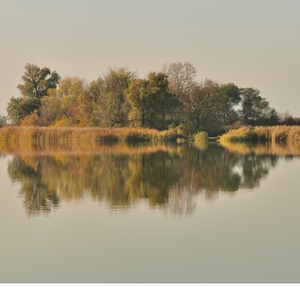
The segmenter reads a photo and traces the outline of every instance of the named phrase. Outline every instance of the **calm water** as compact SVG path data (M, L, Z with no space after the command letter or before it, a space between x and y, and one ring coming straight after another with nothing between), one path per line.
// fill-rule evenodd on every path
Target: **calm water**
M33 147L27 144L19 147L0 147L0 175L1 179L0 208L0 282L215 282L300 282L300 230L299 226L300 212L300 147L233 145L225 148L214 144L202 148L191 145L123 146L90 146L81 144L56 147Z

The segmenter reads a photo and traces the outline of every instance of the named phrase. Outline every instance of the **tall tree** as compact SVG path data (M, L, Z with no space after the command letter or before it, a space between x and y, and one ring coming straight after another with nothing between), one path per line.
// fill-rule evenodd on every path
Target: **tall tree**
M25 71L23 77L22 75L23 84L19 84L17 87L20 91L21 97L16 98L12 96L7 108L8 116L12 123L13 124L18 124L28 115L29 115L40 107L42 97L46 96L48 91L50 88L55 89L58 83L59 83L60 77L55 71L51 72L49 68L45 67L41 69L36 65L28 63L25 66Z
M220 122L220 115L224 108L224 94L221 90L219 84L211 79L206 78L203 82L195 84L191 90L186 97L182 99L181 104L181 119L187 133L192 134L196 133L198 131L204 130L211 133L217 133L216 129L222 125Z
M128 113L130 107L128 103L124 92L132 81L136 78L136 74L123 67L124 68L109 68L106 74L91 82L89 86L88 93L81 97L80 103L92 126L117 127L127 126L128 122Z
M87 93L87 85L86 81L82 78L76 77L64 77L60 82L58 88L51 92L52 96L55 96L59 98L61 102L61 106L62 116L64 119L61 124L63 126L67 126L78 125L84 118L82 114L80 103L80 99Z
M134 126L151 128L164 129L166 128L166 124L165 120L168 110L169 106L173 101L173 95L168 92L168 81L167 76L163 73L155 73L153 72L148 75L147 79L138 79L134 81L130 84L128 88L125 92L127 99L131 106L131 109L129 114L129 118L132 122Z
M107 73L104 75L103 80L102 92L103 96L100 100L100 111L102 116L103 122L103 126L110 127L117 127L124 126L128 124L128 115L130 107L128 104L125 94L125 90L129 87L130 83L136 79L136 74L130 71L126 68L121 68L115 69L109 68Z
M175 95L177 102L173 100L173 104L170 108L169 106L171 122L178 124L181 121L180 116L182 108L182 104L185 99L191 91L195 85L196 69L191 63L187 62L181 63L183 62L176 62L172 63L165 63L162 68L162 72L166 74L168 78L168 89L171 94Z
M273 115L274 117L276 110L269 107L269 102L264 98L259 95L260 91L256 89L252 88L241 88L242 102L242 108L240 112L241 114L242 120L245 125L261 125L268 124L268 119Z
M20 91L23 96L33 98L40 99L47 94L48 88L56 88L57 84L59 83L60 77L54 70L52 73L48 67L40 68L34 64L27 63L25 66L25 71L22 77L24 84L19 84L17 87Z
M188 62L181 63L183 62L175 62L170 64L166 63L163 65L162 70L167 76L168 78L168 85L170 93L175 94L178 99L179 97L179 101L183 97L187 95L194 85L194 79L196 76L196 70L194 66L190 63Z
M222 121L224 125L230 125L235 123L238 119L238 114L236 110L234 109L236 105L237 105L241 102L240 89L233 83L228 83L220 86L221 93L222 91L223 93L223 98L222 96L223 101L223 105L220 117L222 118Z
M83 115L88 119L88 125L91 126L101 126L102 119L101 114L100 107L101 109L100 102L100 101L103 95L102 88L103 84L103 80L101 76L99 78L90 82L87 89L87 93L81 95L80 99L80 103L82 110Z

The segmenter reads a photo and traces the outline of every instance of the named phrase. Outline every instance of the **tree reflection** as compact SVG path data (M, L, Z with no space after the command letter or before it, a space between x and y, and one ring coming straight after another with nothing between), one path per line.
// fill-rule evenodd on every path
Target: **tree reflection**
M151 208L160 207L174 214L192 214L196 207L194 195L201 193L208 199L216 198L221 193L228 193L232 195L242 187L253 188L258 186L262 178L268 175L270 168L275 167L279 156L262 154L242 154L234 153L218 145L210 145L204 149L200 149L193 145L185 145L158 147L144 150L139 147L123 150L99 147L98 151L74 153L54 153L36 154L32 153L28 155L24 154L16 155L8 164L8 173L13 182L21 183L20 195L23 197L26 210L29 215L48 213L62 201L80 201L87 195L96 201L107 204L110 208L127 209L140 200L147 200Z
M240 186L247 188L253 188L258 187L261 179L266 177L268 174L271 167L275 167L278 161L278 156L270 155L259 155L252 154L248 155L244 155L239 162L243 172L242 175L243 175L242 180L243 178L242 185Z
M22 185L19 194L24 197L24 203L27 212L29 216L38 214L43 213L49 213L52 207L57 207L59 204L59 198L57 194L57 191L54 186L52 189L45 184L42 179L43 177L41 173L25 163L20 157L15 156L12 161L9 162L8 167L8 173L11 178L13 182L20 182Z
M206 151L202 151L189 146L189 149L184 149L182 157L182 161L180 161L181 169L183 171L182 178L178 184L181 190L186 189L192 193L198 193L203 192L207 198L211 198L220 191L227 192L233 192L238 190L241 182L240 176L233 170L234 165L238 162L239 156L235 154L229 153L221 147L216 145L209 145Z
M176 169L172 156L166 152L160 151L154 154L145 154L137 155L130 160L129 167L131 174L126 186L131 199L144 198L150 199L149 200L150 205L164 205L168 200L170 187L178 182L181 176Z

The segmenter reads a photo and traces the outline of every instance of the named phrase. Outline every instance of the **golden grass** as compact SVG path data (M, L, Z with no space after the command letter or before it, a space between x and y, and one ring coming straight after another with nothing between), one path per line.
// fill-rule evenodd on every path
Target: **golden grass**
M300 141L300 126L274 126L266 127L258 126L254 127L246 126L236 129L232 129L227 132L220 137L220 143L231 142L272 142L281 143L292 142L296 142Z
M160 131L153 129L122 128L97 128L93 127L89 128L67 127L36 127L34 126L30 127L8 126L0 128L0 141L11 142L34 142L61 143L78 141L99 142L118 142L122 143L131 142L154 141L152 142L161 141L176 141L176 139L184 137L182 135L177 133L172 129L164 131Z

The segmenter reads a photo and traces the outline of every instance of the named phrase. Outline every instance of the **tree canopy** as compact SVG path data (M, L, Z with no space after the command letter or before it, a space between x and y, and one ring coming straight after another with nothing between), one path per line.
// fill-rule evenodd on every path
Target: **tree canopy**
M27 63L24 68L25 70L23 77L22 75L23 84L19 84L17 87L20 91L23 96L26 97L35 98L40 99L47 94L48 89L52 88L56 88L58 83L59 83L60 77L54 70L52 73L48 67L40 68L34 64Z
M34 64L27 63L24 68L25 70L23 77L22 75L23 84L19 84L17 87L20 91L21 97L16 98L12 96L7 108L8 118L14 124L19 124L24 118L32 113L40 107L42 97L46 96L50 88L51 89L55 89L59 83L60 77L54 70L52 73L48 67L40 68Z
M160 129L165 129L165 121L169 106L172 105L172 94L168 92L168 81L167 76L163 73L155 73L153 72L148 75L147 79L138 79L130 84L128 88L125 92L127 99L131 106L131 109L129 113L129 120L131 120L134 126L139 127L155 128Z

